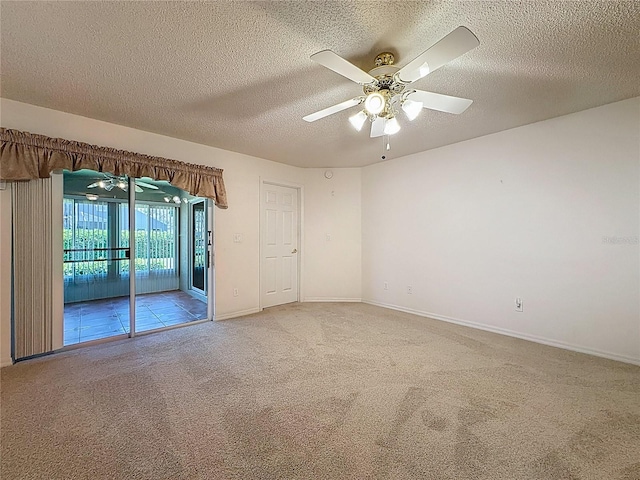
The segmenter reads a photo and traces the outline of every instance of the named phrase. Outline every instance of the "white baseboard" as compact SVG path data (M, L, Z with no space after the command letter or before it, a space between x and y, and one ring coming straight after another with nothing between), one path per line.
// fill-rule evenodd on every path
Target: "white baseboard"
M222 320L226 320L239 317L248 315L260 312L262 310L257 307L249 309L217 315L215 315L214 319L215 321ZM302 302L347 302L358 303L362 301L360 298L327 297L326 297L306 297Z
M370 300L362 300L363 303L390 309L446 322L460 325L504 335L529 341L554 347L618 361L626 363L640 366L640 358L637 358L594 349L534 335L526 334L506 329L454 318L444 316L391 304L387 304Z
M335 297L305 297L302 302L354 302L358 303L362 302L362 298L357 298Z
M260 308L253 308L249 309L217 315L215 315L214 320L216 321L221 320L225 320L235 318L252 314L260 312Z

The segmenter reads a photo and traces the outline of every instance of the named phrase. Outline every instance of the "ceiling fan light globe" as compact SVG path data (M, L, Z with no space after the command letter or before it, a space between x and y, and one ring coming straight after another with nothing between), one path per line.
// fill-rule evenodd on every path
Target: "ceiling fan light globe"
M380 113L384 110L385 106L385 99L382 94L377 92L373 92L367 96L366 100L364 105L366 110L369 114L376 115Z
M399 123L395 117L392 117L386 121L384 129L384 134L387 135L391 135L395 134L400 131L401 128Z
M105 182L101 180L98 182L98 186L101 188L105 188Z
M407 99L403 102L402 107L403 111L405 112L409 120L413 121L419 115L423 108L423 103Z
M366 113L363 111L361 111L356 114L350 117L349 116L349 121L354 128L358 131L361 131L362 128L367 118L368 118Z

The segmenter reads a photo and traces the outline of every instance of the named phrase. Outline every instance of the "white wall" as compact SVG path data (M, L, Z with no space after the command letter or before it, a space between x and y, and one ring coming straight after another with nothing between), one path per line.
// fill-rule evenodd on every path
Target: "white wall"
M640 97L360 169L334 169L331 181L324 178L324 169L300 169L244 155L4 99L0 100L1 126L223 168L231 208L215 211L216 269L216 305L219 318L258 310L259 302L259 194L261 178L300 185L304 188L303 300L354 300L358 299L545 342L638 363L640 358L640 262L638 245L603 243L603 237L613 237L621 243L638 237L640 218ZM0 190L0 363L8 360L9 344L10 193ZM524 313L515 313L513 302L516 295L524 299ZM243 243L233 243L233 233L242 233ZM406 294L407 284L413 286L413 295ZM239 297L232 297L233 288L239 288Z
M445 320L471 323L479 327L632 362L640 363L640 264L638 243L640 204L640 97L363 168L362 176L363 300ZM522 297L524 312L515 312L514 297ZM617 244L605 243L602 237L616 237ZM407 294L407 285L413 286L413 294Z
M305 169L305 217L307 221L305 228L305 251L315 253L305 255L304 271L305 301L361 301L361 189L361 168L351 169L331 169L334 177L327 179L324 175L325 169Z
M229 318L240 314L258 311L259 305L259 195L261 178L303 186L305 196L304 210L312 212L322 212L326 204L322 193L325 186L322 170L307 170L177 139L0 98L1 122L2 127L85 142L222 168L230 205L228 210L215 209L216 299L216 314L218 318ZM360 180L359 171L334 169L336 183L340 185L338 200L342 199L341 213L348 218L359 220L346 222L342 216L324 217L308 214L303 220L307 233L303 232L306 240L302 261L309 259L312 273L303 272L303 298L323 299L328 298L342 298L345 291L350 298L360 298L360 251L354 251L360 244L360 209L359 196ZM0 341L3 360L10 341L6 332L9 316L9 297L5 295L5 281L10 265L10 255L3 246L0 254L1 264L2 292ZM7 192L0 192L0 226L2 233L0 240L5 241L5 234L10 228L10 218L6 213ZM315 232L339 231L343 239L328 246L318 242ZM234 233L242 233L243 243L233 243ZM314 263L323 257L328 258L319 267ZM336 283L336 268L340 270L341 281ZM233 288L238 288L239 296L233 297ZM320 227L315 225L315 218L322 223Z

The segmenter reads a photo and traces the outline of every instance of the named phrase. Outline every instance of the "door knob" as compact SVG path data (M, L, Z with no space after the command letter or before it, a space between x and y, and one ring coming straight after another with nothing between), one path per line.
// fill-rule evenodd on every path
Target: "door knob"
M297 249L294 248L291 253L293 254L297 253Z

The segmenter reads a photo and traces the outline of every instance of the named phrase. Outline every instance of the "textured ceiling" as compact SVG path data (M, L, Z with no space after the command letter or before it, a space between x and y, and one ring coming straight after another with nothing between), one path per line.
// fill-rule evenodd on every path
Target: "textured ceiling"
M390 159L627 98L640 95L640 2L538 1L346 2L1 2L1 93L4 97L298 166L315 167L354 167L381 161L382 139L370 139L366 130L355 132L347 120L357 107L308 124L302 116L361 94L359 86L308 59L312 53L329 48L366 71L371 70L376 53L392 51L401 67L458 26L465 25L479 37L480 46L414 84L416 88L473 99L475 103L461 116L425 110L412 124L402 117L402 130L391 139Z

